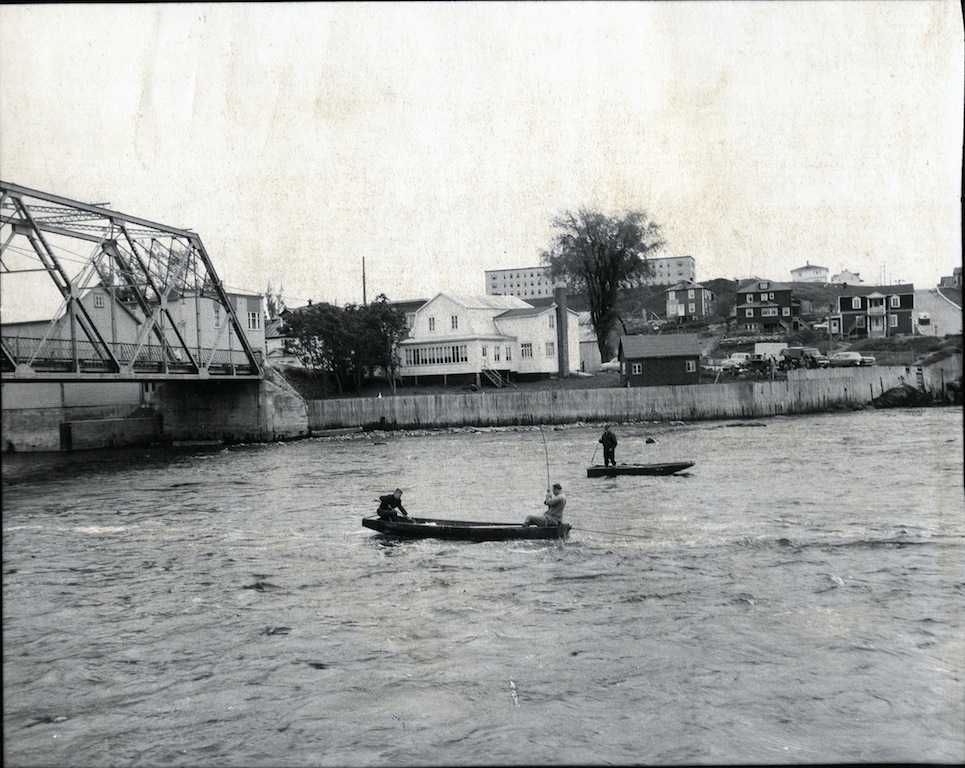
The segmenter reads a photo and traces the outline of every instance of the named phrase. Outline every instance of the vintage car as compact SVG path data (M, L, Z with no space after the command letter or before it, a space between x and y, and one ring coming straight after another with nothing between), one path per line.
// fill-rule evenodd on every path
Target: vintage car
M781 350L781 366L783 370L788 370L800 368L827 368L830 364L829 359L815 347L789 347Z
M846 351L836 353L832 355L829 362L831 367L856 367L861 366L874 365L876 361L874 357L861 354L860 352L854 351Z

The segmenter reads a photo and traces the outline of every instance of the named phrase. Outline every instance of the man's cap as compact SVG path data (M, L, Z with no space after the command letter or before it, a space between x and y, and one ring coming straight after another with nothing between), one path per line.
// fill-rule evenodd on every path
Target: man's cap
M554 483L552 487L555 489L561 489L562 487L560 483Z

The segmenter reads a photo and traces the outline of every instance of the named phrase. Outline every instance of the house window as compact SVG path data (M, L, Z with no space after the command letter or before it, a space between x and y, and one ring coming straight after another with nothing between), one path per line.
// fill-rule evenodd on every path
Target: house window
M638 375L642 374L642 367L643 369L642 363L636 362L631 364L631 373L634 375Z
M696 310L695 306L696 307L695 303L690 303L689 306L689 311L691 315L695 314Z
M409 348L405 349L405 365L409 366L460 363L468 362L467 345L439 346Z
M685 361L686 368L686 372L691 373L696 372L697 368L696 367L696 362L692 360Z
M532 343L521 343L521 358L532 358L533 354Z
M770 292L768 295L770 300L774 300L775 295L774 292Z
M498 346L494 346L494 348L493 353L494 351L493 358L494 362L499 362L500 360L500 349Z
M778 313L778 307L763 307L761 311L761 317L776 317Z
M554 330L555 326L555 314L550 314L548 319L549 323L549 328Z
M695 292L692 288L687 291L687 298L690 299L694 299L695 297Z
M889 326L893 328L898 327L898 316L894 314L889 314Z
M762 302L768 300L768 294L766 293L761 293L760 295L760 299Z
M545 342L545 357L550 358L555 357L555 342Z
M512 356L511 347L507 346L505 349L505 358L508 363L512 360Z
M488 347L486 346L482 346L481 351L481 355L484 359L488 357Z
M856 319L856 327L861 328L865 328L866 324L866 319L864 315L859 315Z
M856 296L852 298L852 309L861 309L861 298Z
M783 307L781 312L783 316L787 317L791 315L791 308L789 307Z
M104 307L104 296L100 294L94 294L94 307L99 308Z
M454 330L458 330L458 316L456 315L452 315L451 318L451 329Z
M214 312L214 328L221 328L221 306L216 304L213 308Z
M435 331L435 318L433 317L429 317L428 320L428 329L431 333Z
M754 312L753 308L748 308L746 309L745 310L745 317L750 318L754 317Z
M261 312L247 312L248 330L261 330Z
M890 296L890 308L900 308L900 296Z

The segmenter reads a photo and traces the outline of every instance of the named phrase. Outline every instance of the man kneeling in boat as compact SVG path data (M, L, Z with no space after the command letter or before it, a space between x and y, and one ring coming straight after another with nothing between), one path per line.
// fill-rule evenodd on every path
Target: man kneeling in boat
M524 525L527 526L533 525L540 526L559 526L562 522L562 516L566 503L566 499L562 491L562 487L558 482L552 485L552 489L548 489L544 504L547 505L547 510L545 515L533 515L527 516Z
M408 514L401 502L402 490L397 488L392 494L383 495L379 497L379 505L377 512L380 518L387 520L392 520L406 522L415 522L408 517Z

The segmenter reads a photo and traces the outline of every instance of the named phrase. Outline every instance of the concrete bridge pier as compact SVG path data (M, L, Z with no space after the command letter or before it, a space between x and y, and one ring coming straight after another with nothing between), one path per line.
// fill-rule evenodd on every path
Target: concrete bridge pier
M289 439L310 435L308 406L298 393L274 369L268 368L262 381L216 381L166 382L159 384L153 398L154 407L160 415L163 439L176 441L197 440L221 440L227 442L258 442Z

